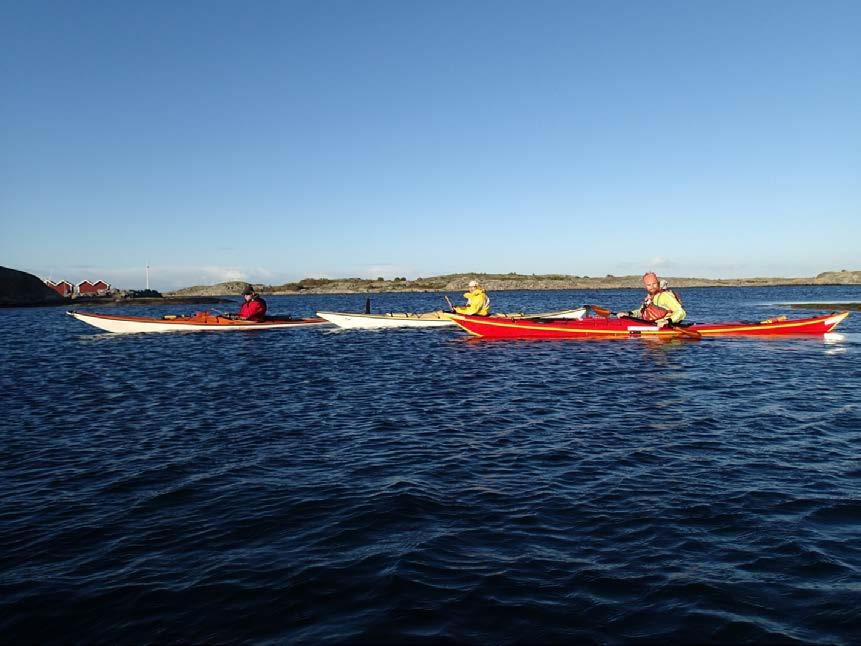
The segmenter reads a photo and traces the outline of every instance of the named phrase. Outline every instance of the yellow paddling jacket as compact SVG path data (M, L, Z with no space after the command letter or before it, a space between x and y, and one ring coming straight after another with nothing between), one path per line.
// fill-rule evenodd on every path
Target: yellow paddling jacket
M672 323L678 323L686 318L686 313L676 296L671 290L662 290L652 296L647 295L641 307L630 312L630 315L635 317L653 321L665 318Z
M468 301L466 306L458 306L454 308L457 313L467 315L487 316L490 311L490 300L485 291L479 287L472 291L467 292L463 295Z

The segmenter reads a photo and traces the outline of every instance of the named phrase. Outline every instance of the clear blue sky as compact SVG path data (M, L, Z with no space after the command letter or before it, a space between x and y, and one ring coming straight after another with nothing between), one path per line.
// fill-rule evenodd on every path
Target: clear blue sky
M421 276L462 271L622 275L653 269L667 276L810 276L824 270L861 269L861 1L829 1L460 1L372 0L132 2L0 0L0 265L69 280L104 278L121 287L143 287L145 263L149 262L151 287L164 289L235 278L276 283L308 276Z

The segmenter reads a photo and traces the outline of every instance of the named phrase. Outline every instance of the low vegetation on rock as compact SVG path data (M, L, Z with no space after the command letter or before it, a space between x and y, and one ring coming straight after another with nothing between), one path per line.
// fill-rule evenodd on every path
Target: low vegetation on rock
M278 285L254 284L254 288L261 294L373 293L392 292L456 292L465 290L470 280L478 280L488 291L572 289L584 290L595 289L642 288L641 275L594 277L562 274L524 275L513 272L502 274L478 273L473 272L424 277L409 280L405 277L397 277L391 280L358 278L305 278L299 281ZM55 305L74 303L78 305L120 302L149 302L164 298L173 302L224 302L214 297L223 296L239 296L248 283L241 281L224 282L213 285L199 285L166 293L164 297L154 290L113 290L109 295L94 297L64 298L48 287L36 275L0 266L0 306ZM861 271L840 270L821 273L812 278L776 278L760 277L736 279L711 279L662 276L675 288L718 286L835 285L861 285Z
M392 280L357 278L305 278L299 281L276 285L255 284L255 289L263 294L413 292L457 291L466 290L469 280L478 280L488 291L515 290L642 288L641 275L595 277L559 274L539 274L525 275L512 272L504 274L495 274L474 272L425 277L408 280L404 277L397 277ZM844 271L824 272L813 278L779 278L759 277L735 279L718 279L675 277L666 277L672 287L808 285L843 284L861 284L861 271ZM241 282L228 282L210 286L198 286L172 292L167 296L202 295L238 295L247 283Z

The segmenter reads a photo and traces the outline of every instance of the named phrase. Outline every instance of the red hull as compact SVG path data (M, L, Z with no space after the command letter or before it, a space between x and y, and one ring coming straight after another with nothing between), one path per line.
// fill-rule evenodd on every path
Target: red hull
M452 321L472 335L489 338L539 338L543 339L603 337L610 338L626 338L634 336L660 337L664 338L700 336L732 336L736 335L751 336L820 336L830 331L847 316L848 312L803 319L748 323L740 322L692 325L686 328L687 334L671 328L659 328L655 325L630 319L594 318L575 320L536 321L509 319L493 319L475 316L451 315Z

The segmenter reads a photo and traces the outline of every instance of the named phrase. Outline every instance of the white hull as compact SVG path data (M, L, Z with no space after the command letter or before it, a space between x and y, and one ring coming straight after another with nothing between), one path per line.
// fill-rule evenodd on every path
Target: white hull
M448 327L455 325L445 312L368 314L359 313L325 312L317 312L317 316L322 318L344 329L383 329L409 327L419 328ZM586 308L582 307L574 309L544 313L530 314L501 314L493 316L503 316L509 318L546 318L569 319L582 319L586 312Z
M431 318L418 318L430 316L427 314L371 314L328 312L316 312L318 316L344 329L380 329L410 327L416 327L425 328L454 326L454 323L443 315Z
M102 330L114 333L127 333L197 331L240 331L302 327L322 324L318 321L270 322L257 323L251 322L234 322L229 325L182 323L165 320L154 319L148 320L133 320L129 318L115 317L107 317L103 315L91 315L69 311L68 314L78 320Z
M517 318L538 318L561 319L570 319L579 320L583 318L587 312L587 307L581 307L579 308L544 313L530 314L516 314L512 315L506 314L499 314L500 317Z

